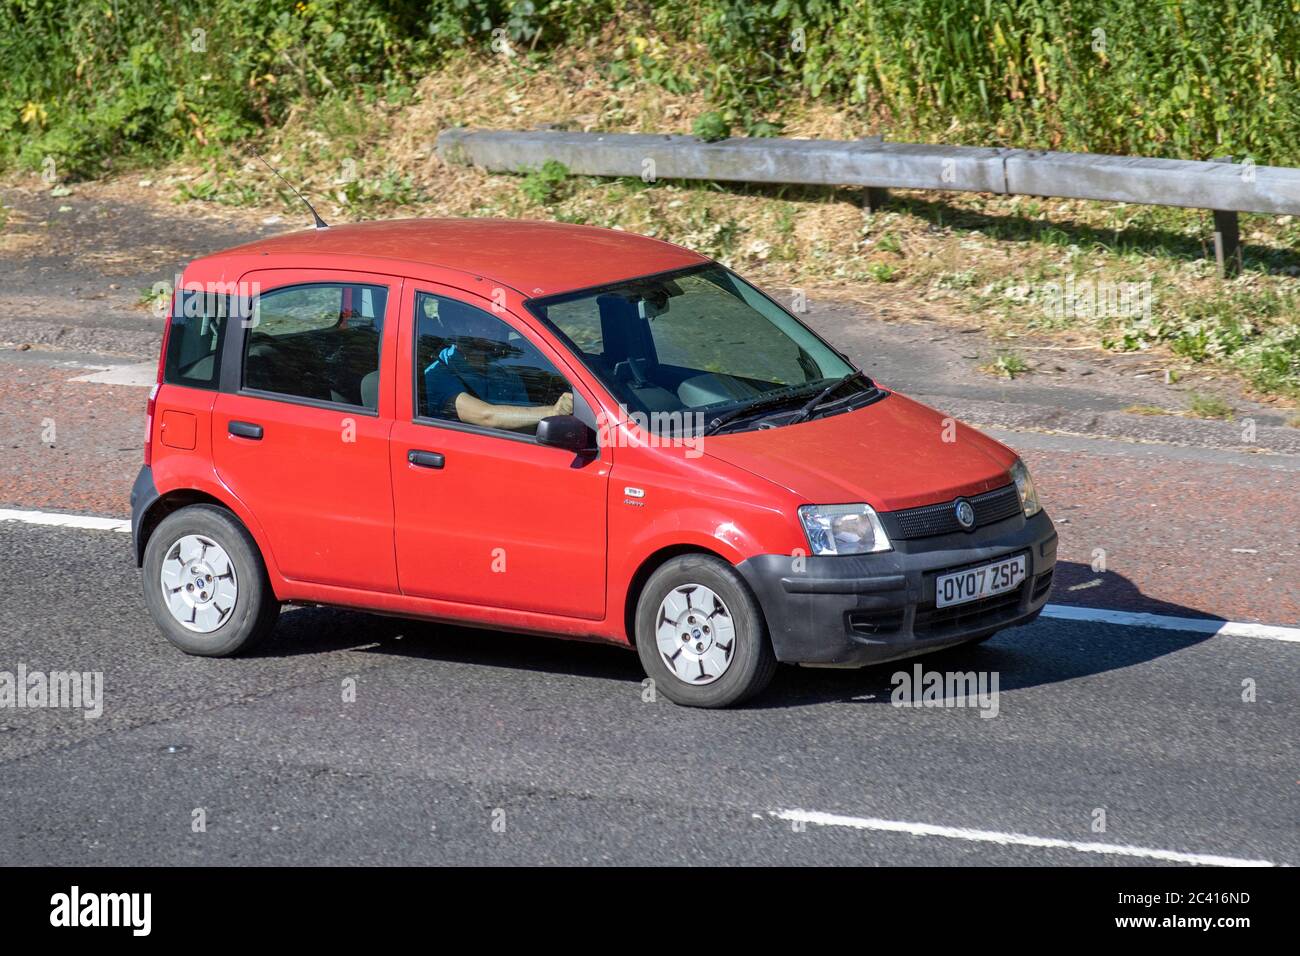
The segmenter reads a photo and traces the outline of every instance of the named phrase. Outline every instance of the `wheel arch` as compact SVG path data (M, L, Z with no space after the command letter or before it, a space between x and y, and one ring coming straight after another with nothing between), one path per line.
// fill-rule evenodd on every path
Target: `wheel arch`
M252 534L252 529L248 529L247 524L235 509L226 502L207 492L190 488L178 488L161 494L150 504L141 517L139 529L134 541L135 558L137 567L142 567L145 548L153 533L161 522L169 515L185 507L198 504L210 504L226 511Z
M697 544L681 543L660 548L646 557L637 568L630 579L624 602L624 629L629 645L636 647L635 625L636 609L643 589L652 574L668 561L683 555L696 554L717 558L731 565L730 561L718 551Z

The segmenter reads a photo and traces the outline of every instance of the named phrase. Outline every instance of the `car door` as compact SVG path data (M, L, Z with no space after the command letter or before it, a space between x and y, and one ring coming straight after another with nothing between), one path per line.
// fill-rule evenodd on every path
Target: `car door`
M397 311L401 299L402 279L357 272L302 270L267 270L242 277L243 288L253 290L251 312L231 350L239 371L231 389L223 388L213 408L214 463L221 479L250 508L266 534L275 561L284 576L300 581L395 593L398 586L393 544L393 508L388 456Z
M432 284L408 282L402 307L402 344L398 362L398 410L390 444L396 521L395 539L400 585L405 594L469 604L593 619L605 614L606 507L609 449L588 456L538 444L533 434L483 426L460 420L452 392L461 387L486 402L540 410L567 391L592 423L590 399L553 348L510 314L469 293Z

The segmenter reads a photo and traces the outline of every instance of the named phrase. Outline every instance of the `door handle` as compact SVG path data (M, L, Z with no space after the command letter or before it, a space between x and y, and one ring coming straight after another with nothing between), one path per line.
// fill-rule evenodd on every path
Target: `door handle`
M263 429L261 425L242 421L232 420L228 422L228 433L233 436L236 436L253 440L261 440L263 436Z
M426 468L441 469L444 467L444 455L440 453L413 449L408 452L408 462L413 465Z

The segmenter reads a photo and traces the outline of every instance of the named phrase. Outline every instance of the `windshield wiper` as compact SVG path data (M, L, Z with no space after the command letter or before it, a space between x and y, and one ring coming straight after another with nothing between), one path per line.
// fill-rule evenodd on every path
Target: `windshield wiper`
M813 398L799 409L787 424L803 422L812 415L815 409L840 387L857 378L866 378L860 370L855 370L838 379L818 392ZM871 385L870 380L866 379L867 384Z
M798 386L790 386L774 394L770 393L732 409L712 419L704 429L703 435L707 436L715 433L727 424L741 417L786 405L808 392L808 383ZM816 395L797 410L789 423L796 423L804 420L837 389L855 379L861 379L867 389L875 389L874 383L858 368L817 391Z
M712 419L702 432L704 436L712 435L725 425L739 417L771 408L780 407L799 397L807 391L806 385L781 389L779 394L770 394L756 398L750 402L732 409Z

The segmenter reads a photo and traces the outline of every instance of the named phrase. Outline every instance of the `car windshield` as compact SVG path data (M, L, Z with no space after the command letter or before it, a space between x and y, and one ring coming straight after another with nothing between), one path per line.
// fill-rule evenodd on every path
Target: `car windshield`
M711 421L716 428L725 421L739 428L762 413L796 410L841 380L859 392L872 387L865 379L852 382L853 367L784 309L724 267L713 264L529 302L530 309L562 335L585 364L627 410L652 423L672 423L672 430L693 431Z

